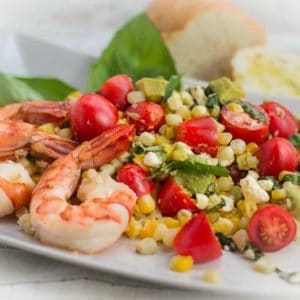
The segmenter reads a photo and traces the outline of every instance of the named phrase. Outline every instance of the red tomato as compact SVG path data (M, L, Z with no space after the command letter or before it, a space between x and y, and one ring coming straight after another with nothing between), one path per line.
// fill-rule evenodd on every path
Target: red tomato
M123 74L119 74L112 77L107 80L100 86L99 91L101 95L102 95L115 105L117 109L122 110L123 110L128 103L127 98L127 94L134 89L131 78Z
M283 106L278 103L274 102L265 102L262 106L267 113L269 117L270 121L269 128L269 132L274 136L278 136L282 137L287 138L293 135L297 132L298 128L297 121L296 119L290 111Z
M100 134L104 131L115 126L117 123L119 118L117 110L112 103L107 100L102 96L96 94L88 93L89 94L82 95L78 101L71 106L70 115L71 127L74 133L76 139L80 142L92 139Z
M285 247L289 244L295 239L296 235L297 227L295 222L291 215L287 211L281 207L277 205L270 204L265 206L264 206L257 210L249 221L248 230L249 239L254 246L263 251L268 252L272 252L277 251Z
M164 216L175 216L179 210L183 209L187 209L193 211L198 211L195 201L191 198L175 180L170 177L163 185L159 191L158 196L158 205L161 211Z
M208 262L217 258L221 256L222 252L220 244L215 236L211 227L204 212L201 212L192 218L190 221L186 223L176 236L174 242L174 249L177 254L182 255L188 256L192 256L195 262L200 263Z
M260 164L259 163L260 174L263 176L278 176L281 171L289 171L293 172L297 170L298 162L298 156L297 151L293 145L287 140L281 137L277 137L270 139L265 142L261 144L257 154Z
M205 152L213 156L217 155L218 145L218 138L217 127L215 123L211 117L205 116L207 117L200 117L191 119L180 124L177 134L176 139L187 144L197 153Z
M235 112L228 110L228 106L224 105L221 112L220 119L226 128L226 130L230 132L233 136L233 138L238 138L242 139L248 143L253 142L258 143L262 143L266 138L268 134L268 123L263 122L259 122L251 117L248 113L244 112ZM255 105L251 105L263 113L265 113L261 107ZM268 118L266 114L266 118Z
M137 196L141 196L149 193L154 189L155 185L153 181L146 178L148 175L146 171L142 168L135 164L131 163L123 166L118 172L116 178L118 181L123 183L127 185L135 192Z
M140 133L144 131L157 131L164 122L165 114L163 108L158 104L151 102L143 102L136 104L134 104L127 108L125 113L128 119L129 123L135 125L137 132Z

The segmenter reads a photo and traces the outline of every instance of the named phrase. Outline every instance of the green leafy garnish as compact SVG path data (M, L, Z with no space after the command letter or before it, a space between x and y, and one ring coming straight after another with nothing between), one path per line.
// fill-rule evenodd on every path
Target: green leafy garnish
M300 148L300 133L298 133L289 138L289 140L296 148Z
M209 108L213 108L218 105L219 105L220 101L219 103L219 97L215 94L210 94L208 97L208 99L206 105Z
M34 78L14 77L0 72L0 104L1 106L15 102L21 102L31 100L47 99L50 100L62 100L70 93L76 89L57 79L45 78Z
M233 102L238 104L242 106L243 110L251 116L251 117L259 122L262 122L267 123L268 121L268 120L265 114L262 112L256 109L254 106L247 102L244 102L239 100L235 100L231 102Z
M153 77L162 76L168 79L172 75L177 73L174 62L158 31L149 19L147 15L143 13L135 17L122 27L115 35L108 46L92 67L89 74L88 85L88 90L93 92L97 90L100 84L108 78L114 75L121 73L127 74L135 81L144 77Z
M256 248L256 247L249 243L248 244L245 249L245 251L249 250L249 249L253 251L254 253L254 260L256 261L265 255L264 254L261 250L260 250Z
M227 250L228 248L231 252L235 252L237 249L237 248L232 238L227 236L221 232L216 232L215 234L218 239L220 244L221 244L222 248Z
M298 173L289 173L291 174L287 174L283 176L282 181L283 182L289 181L290 182L296 185L300 185L300 174Z
M135 143L131 151L131 154L135 155L143 153L154 152L161 152L163 151L163 147L159 145L147 147L142 144L143 143L138 142L136 143Z
M172 75L169 80L169 82L166 87L165 89L165 93L164 100L165 101L172 95L173 91L180 91L181 87L181 81L182 75Z
M221 197L221 201L217 203L217 204L210 208L205 211L208 213L215 212L221 209L222 208L226 205L226 201L225 200L223 197Z

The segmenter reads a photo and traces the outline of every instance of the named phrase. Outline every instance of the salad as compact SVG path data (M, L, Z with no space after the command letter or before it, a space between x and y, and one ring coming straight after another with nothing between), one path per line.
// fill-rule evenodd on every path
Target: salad
M0 111L2 136L7 138L2 143L0 156L11 159L0 164L1 188L6 193L5 204L0 205L1 216L16 212L18 223L26 233L33 234L44 243L87 253L95 253L113 244L123 235L136 241L136 252L142 255L154 254L160 246L174 252L170 265L171 269L178 272L187 272L194 264L207 262L222 257L222 250L238 252L255 261L255 269L267 273L275 271L275 264L265 257L261 258L265 252L278 251L286 247L297 238L297 224L300 215L299 128L297 119L288 109L272 100L266 100L260 105L251 104L240 87L227 78L222 78L212 81L205 88L199 85L182 88L180 76L174 75L167 81L162 77L142 78L134 83L128 75L118 74L105 81L96 93L82 94L73 91L64 102L33 101L4 106ZM207 274L209 281L216 281L216 274ZM15 133L14 141L8 136L13 129ZM12 192L11 188L18 189L18 193Z

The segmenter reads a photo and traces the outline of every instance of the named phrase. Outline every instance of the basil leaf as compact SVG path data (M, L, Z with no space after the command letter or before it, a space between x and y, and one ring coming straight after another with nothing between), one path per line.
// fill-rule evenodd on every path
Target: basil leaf
M289 138L289 140L296 148L300 148L300 133L298 133Z
M168 79L172 75L177 73L174 62L158 31L149 19L147 15L143 13L135 17L122 27L115 35L108 46L92 67L90 71L88 82L88 91L96 91L101 83L111 76L121 73L125 73L135 81L144 77L153 77L162 76Z
M208 97L208 99L206 105L209 108L213 108L218 105L220 104L219 98L217 94L210 94Z
M169 82L166 87L165 92L164 100L166 101L172 94L174 90L180 91L181 87L181 81L182 75L172 75L169 80Z
M21 102L31 100L39 99L62 100L71 92L75 90L75 89L58 80L54 79L40 78L20 78L0 73L0 104L1 106L9 104L15 102Z
M235 100L231 102L233 102L238 104L242 106L243 110L251 116L251 117L259 122L262 122L267 123L268 121L268 120L265 114L262 112L258 110L251 104L250 103L238 100Z
M282 177L282 182L284 182L288 181L296 185L300 185L300 174L294 173L290 173L292 174L288 174L284 175L283 179Z

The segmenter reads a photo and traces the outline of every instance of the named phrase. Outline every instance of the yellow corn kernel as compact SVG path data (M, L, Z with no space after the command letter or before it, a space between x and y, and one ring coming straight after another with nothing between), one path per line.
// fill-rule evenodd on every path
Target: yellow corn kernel
M48 123L44 124L40 126L39 125L39 129L47 133L51 134L55 134L55 126L51 123Z
M252 142L250 143L248 143L246 147L247 152L253 155L254 154L258 151L259 148L257 144Z
M193 260L192 256L188 256L176 255L171 258L170 266L171 270L172 270L176 272L186 272L190 270L192 268L193 264Z
M276 271L276 267L273 261L269 258L265 256L264 256L262 257L254 263L253 267L255 271L265 274L270 274Z
M233 224L232 234L233 233L234 233L239 229L240 223L240 217L238 215L234 214L231 213L231 214L226 215L226 219L227 217Z
M217 180L217 186L220 192L230 192L234 185L234 183L232 179L231 176L226 176L228 177L219 177Z
M166 225L169 228L176 228L180 226L180 224L178 220L174 218L170 217L165 217L163 218L162 219L162 223Z
M247 229L248 227L249 219L247 217L243 216L243 218L242 216L240 220L239 227L241 229Z
M236 159L238 166L239 169L242 170L247 170L248 168L247 158L247 154L240 154L242 155L238 155Z
M165 132L165 136L169 139L173 139L175 136L176 132L174 127L168 126L167 127Z
M222 132L218 133L218 142L220 145L224 145L225 146L229 144L232 139L232 134L227 132Z
M192 214L189 210L185 209L181 209L180 212L179 210L176 216L180 223L180 225L184 225L186 223L192 218Z
M136 218L140 218L142 215L142 213L140 211L138 206L136 204L133 209L133 214Z
M141 167L146 170L148 170L148 167L144 164L144 160L145 154L138 154L133 158L133 162Z
M216 284L220 282L220 273L218 271L214 270L206 270L203 274L201 278L203 279L201 280L211 283Z
M157 226L158 226L159 222L155 219L147 219L144 224L141 230L140 234L140 238L153 237L154 234Z
M171 228L164 232L162 238L163 245L169 248L171 248L173 247L173 243L176 236L179 230L178 228Z
M158 248L157 243L153 238L148 238L150 237L146 238L145 238L139 241L136 246L136 252L140 254L146 255L153 254L157 251Z
M256 202L248 199L245 199L244 201L244 205L245 211L244 216L248 217L246 218L251 218L251 217L253 214L258 208Z
M209 115L209 113L205 105L198 105L194 107L193 107L192 111L192 115L194 118L199 117L201 117Z
M174 149L171 154L172 161L173 160L182 161L188 158L188 154L186 150L185 152L185 149L181 148L179 149Z
M206 215L211 225L212 224L214 223L219 219L220 215L219 213L211 212L213 213L209 213Z
M161 223L159 224L158 224L153 235L153 237L156 241L160 241L163 239L164 233L165 235L168 231L168 229L166 225L162 223Z
M81 97L81 93L78 91L74 91L70 93L69 93L65 99L65 100L70 101L74 101Z
M141 196L137 201L137 205L139 209L139 211L143 214L148 214L152 213L155 209L156 207L156 203L152 196L149 194L148 194Z
M240 112L244 112L244 110L241 105L237 104L238 103L230 102L232 103L228 103L227 106L228 110L229 110L233 112L240 113Z
M272 200L281 200L286 198L287 196L287 194L285 190L283 189L276 189L278 190L274 190L271 192L271 196Z
M220 112L221 110L219 105L215 105L210 111L211 116L214 118L218 118L220 114Z
M170 155L173 149L172 145L171 144L169 139L162 135L158 135L156 138L155 144L158 145L162 146L167 155Z
M212 226L215 232L220 232L226 235L228 235L232 234L234 228L234 224L233 223L230 219L226 218L220 217Z
M258 165L259 162L256 156L249 156L245 159L247 160L247 165L249 169L256 169Z
M178 114L185 120L188 120L192 118L192 114L188 107L184 106L180 107L176 112Z
M128 238L133 239L139 237L140 234L142 229L142 225L140 221L134 220L136 219L132 217L128 224L127 228L125 233Z

